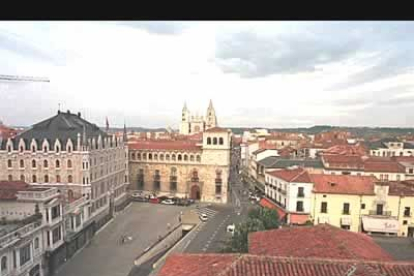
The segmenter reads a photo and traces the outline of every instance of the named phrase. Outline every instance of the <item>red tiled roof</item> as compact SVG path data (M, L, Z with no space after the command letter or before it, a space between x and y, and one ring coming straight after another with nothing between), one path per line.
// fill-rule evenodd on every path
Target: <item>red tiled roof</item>
M253 254L290 257L308 257L338 259L369 260L382 261L389 261L393 259L389 254L373 241L372 238L365 234L348 231L326 224L320 224L315 226L307 226L283 228L281 229L256 232L249 234L249 253Z
M28 189L29 188L29 184L25 182L21 181L0 181L0 200L16 200L17 198L17 194L19 191L23 191Z
M168 257L165 264L161 269L158 276L184 276L188 275L195 276L294 276L383 276L409 276L414 275L414 262L384 262L352 260L343 260L312 258L291 258L285 257L265 256L246 254L241 255L235 254L175 254ZM353 274L349 273L353 270Z
M174 140L168 141L167 140L161 141L155 140L152 140L148 141L135 141L133 142L128 144L128 148L131 150L176 150L197 151L201 151L201 146L197 145L197 143L196 142L188 141L172 141Z
M322 160L323 158L324 163L328 163L327 167L332 168L346 168L363 169L363 160L361 156L353 155L322 155Z
M377 161L370 158L364 162L365 171L370 172L382 172L401 173L405 173L405 169L404 166L395 161Z
M340 175L316 174L310 174L310 178L314 184L313 193L324 193L343 194L366 195L374 195L374 187L377 180L374 176L362 176Z
M352 155L357 155L362 156L367 154L367 152L365 148L359 145L336 145L324 150L323 154L326 155Z
M386 183L389 187L389 195L402 196L414 196L414 181L391 181Z
M308 183L312 182L307 171L301 168L296 168L298 169L286 169L267 172L268 174L279 178L284 180L288 182L304 183Z
M206 132L228 132L229 130L224 128L216 127L212 127L214 128L210 128L206 130L204 131Z

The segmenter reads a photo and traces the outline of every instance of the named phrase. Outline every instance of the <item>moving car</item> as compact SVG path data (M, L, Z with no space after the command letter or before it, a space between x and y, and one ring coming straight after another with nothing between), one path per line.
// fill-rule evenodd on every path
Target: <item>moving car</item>
M233 236L235 229L235 225L233 224L229 225L227 227L227 232L231 233Z
M203 214L200 214L200 220L203 221L203 222L208 220L208 218L206 214L205 213L201 213Z
M161 204L170 205L174 205L175 204L173 200L171 199L166 199L162 201L161 200Z

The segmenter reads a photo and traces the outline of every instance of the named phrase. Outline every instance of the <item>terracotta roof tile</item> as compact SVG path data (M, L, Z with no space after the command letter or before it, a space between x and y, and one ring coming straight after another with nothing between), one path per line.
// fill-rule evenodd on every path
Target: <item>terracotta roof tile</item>
M155 140L148 140L146 141L135 141L128 144L128 148L131 150L176 150L197 151L201 151L202 147L198 145L197 144L196 142L192 141L175 141L173 140L169 141L165 140L161 141Z
M395 161L381 161L375 160L370 158L364 162L364 165L365 171L370 172L382 172L401 173L405 173L405 169L404 166Z
M308 183L312 182L307 171L301 168L296 168L298 169L287 169L279 170L268 172L266 173L272 176L277 177L284 180L288 182L304 183Z
M246 254L242 255L230 254L176 254L168 257L158 276L183 276L187 275L196 276L295 276L346 276L350 275L355 276L409 276L414 275L414 262L382 262L372 261L350 260L325 259L321 258L297 258L266 256Z
M21 181L0 181L0 200L16 200L17 198L17 194L19 191L23 191L29 189L29 184L25 182Z
M364 260L387 261L392 260L392 257L373 241L367 234L356 233L325 224L321 224L314 226L305 226L265 231L256 232L249 234L249 253L260 255L265 255L291 257L308 257L337 259L353 259Z
M212 127L214 128L210 128L206 130L204 131L206 132L229 132L229 130L224 128L218 127Z
M313 193L325 193L344 194L367 195L374 195L374 187L377 180L374 176L362 176L340 175L316 174L310 174L310 178L314 184Z

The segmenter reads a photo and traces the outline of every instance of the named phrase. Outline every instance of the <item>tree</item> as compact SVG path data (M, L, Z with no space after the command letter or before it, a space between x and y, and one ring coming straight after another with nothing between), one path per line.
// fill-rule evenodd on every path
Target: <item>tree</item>
M226 246L223 251L229 253L233 253L237 252L242 253L248 253L248 235L252 232L261 231L265 230L263 222L258 219L248 219L248 220L237 225L235 228L234 234L231 239L227 242Z
M266 230L278 228L280 224L279 220L279 216L276 210L267 208L262 208L258 207L260 208L255 208L249 211L248 215L249 219L258 219L263 222L263 224Z

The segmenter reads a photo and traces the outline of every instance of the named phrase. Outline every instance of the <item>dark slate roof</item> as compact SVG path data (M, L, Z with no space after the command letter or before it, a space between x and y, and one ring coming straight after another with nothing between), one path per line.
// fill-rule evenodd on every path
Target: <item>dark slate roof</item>
M58 112L58 114L50 118L35 124L28 130L21 133L12 139L15 148L17 148L20 138L21 138L25 141L26 147L28 150L32 139L36 139L39 148L45 138L49 143L52 146L57 138L60 142L64 147L69 138L76 147L77 136L80 132L81 138L85 127L86 139L94 138L96 139L100 135L104 138L109 136L106 132L102 131L98 126L87 121L81 118L80 114L73 114L69 112ZM3 140L1 148L5 148L7 140Z
M414 144L412 143L404 142L403 146L404 148L405 149L414 149Z
M258 163L266 168L287 168L292 166L296 166L314 168L323 168L323 164L321 160L319 159L289 159L277 157L268 157L259 161Z

